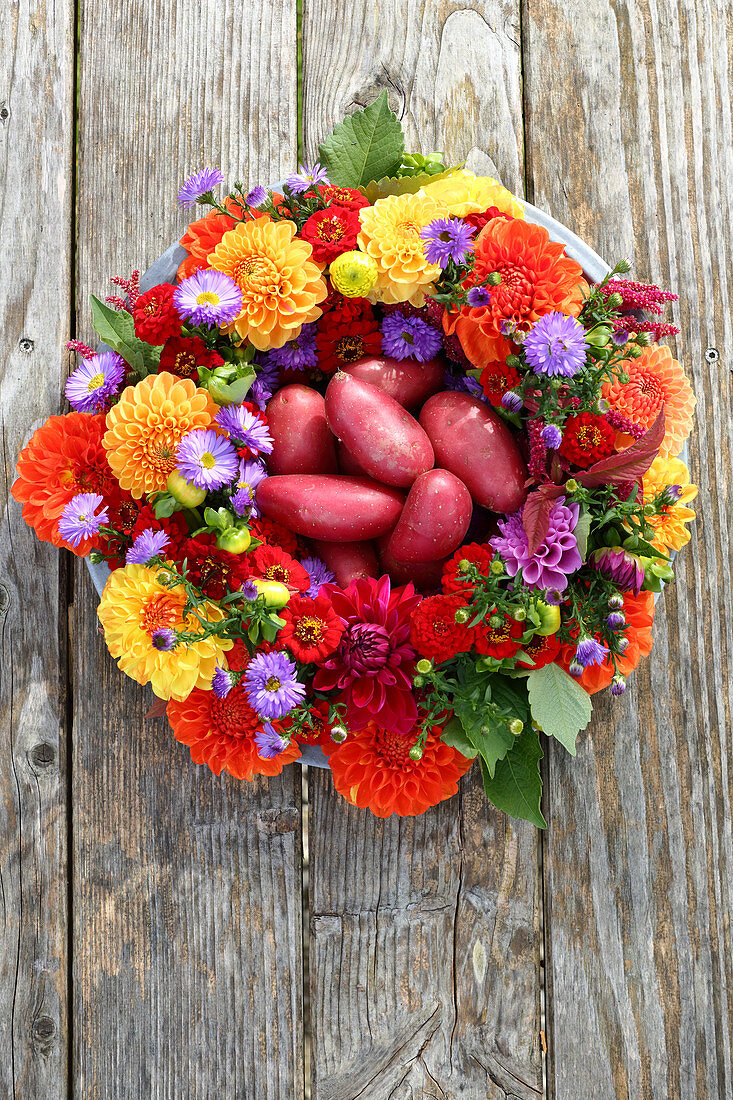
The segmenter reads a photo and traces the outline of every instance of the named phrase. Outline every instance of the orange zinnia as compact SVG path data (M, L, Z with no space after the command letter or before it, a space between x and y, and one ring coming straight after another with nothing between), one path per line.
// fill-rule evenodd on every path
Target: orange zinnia
M510 321L525 331L543 315L555 311L576 317L580 313L587 288L580 265L565 255L563 246L550 240L546 229L525 221L496 218L487 224L477 239L475 250L476 261L468 285L483 283L488 275L495 272L501 276L501 284L492 288L489 305L479 307L465 306L459 313L445 314L444 327L448 334L456 334L469 360L478 367L485 367L494 362L504 362L513 349L501 330L502 321Z
M245 216L246 208L228 195L223 204L234 216L228 217L214 210L202 218L191 223L179 243L190 253L178 268L178 278L180 282L199 269L208 267L208 257L215 249L226 232L230 231Z
M197 388L192 380L179 378L167 372L151 375L124 390L117 405L107 414L107 429L103 441L110 465L123 488L138 500L145 494L164 490L169 475L176 467L176 451L181 438L194 429L210 427L218 408L206 390Z
M440 740L442 727L433 727L428 734L421 759L415 762L408 756L415 737L401 735L369 723L364 729L351 732L341 745L323 745L328 756L336 790L350 803L362 809L369 808L375 816L385 818L394 813L400 816L415 816L457 793L458 781L474 762Z
M81 493L99 493L108 501L119 496L119 489L110 469L102 442L105 425L105 416L73 412L65 415L52 416L37 430L21 453L17 465L17 479L12 487L12 495L23 504L22 514L25 522L35 529L38 538L59 547L64 546L79 556L87 555L95 539L84 539L75 549L62 539L58 531L58 520L66 506L75 495Z
M663 406L665 417L665 435L659 453L663 455L678 455L691 429L696 401L689 382L680 364L672 356L670 349L665 345L652 345L637 359L623 361L623 370L629 375L629 382L623 383L616 378L604 384L602 394L609 401L611 409L648 431ZM616 438L616 450L624 450L635 442L631 435L619 432Z
M626 677L636 668L642 656L647 656L652 648L652 628L655 606L653 592L641 592L637 597L628 591L624 596L623 613L628 624L624 636L630 642L627 650L616 659L619 673ZM593 694L605 688L611 684L614 672L612 663L608 659L601 665L592 665L585 668L578 682L589 694ZM555 659L567 672L575 653L575 643L562 645L560 655Z

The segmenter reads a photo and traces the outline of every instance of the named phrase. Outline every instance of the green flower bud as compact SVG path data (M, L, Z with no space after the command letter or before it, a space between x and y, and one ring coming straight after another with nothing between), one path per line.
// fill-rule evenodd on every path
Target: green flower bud
M472 564L466 559L461 559L458 564L458 572L464 574L468 572Z
M423 674L427 674L432 671L433 667L433 661L423 658L418 661L416 667L418 672Z
M643 353L643 349L637 344L632 344L628 346L628 347L626 352L629 358L635 359L640 357Z
M331 740L338 744L342 743L346 740L348 733L347 729L342 726L339 725L332 727L330 735Z
M99 551L95 550L91 550L88 556L90 563L95 565L100 564L104 561L104 557Z
M523 722L520 719L516 718L509 721L509 730L514 736L518 736L522 733L524 726Z
M414 761L418 761L422 758L423 754L423 748L420 743L416 743L411 747L409 751L409 755L410 759Z
M495 271L489 274L486 279L486 283L491 286L497 286L501 284L501 274Z
M566 482L564 487L568 493L574 493L578 491L579 485L575 479L571 478L566 481Z
M618 261L615 267L615 272L622 274L629 272L631 268L631 266L628 260L623 259Z
M506 364L508 368L518 370L522 365L522 361L518 356L514 355L510 355L507 357Z
M500 559L496 558L491 562L490 569L491 574L498 576L502 575L504 572L504 564Z
M459 608L455 614L455 622L460 625L468 623L472 616L470 610L467 608Z
M517 622L524 622L527 618L527 613L525 609L521 607L510 611L511 617Z
M421 675L417 675L413 677L413 683L414 687L419 688L424 686L424 677Z
M606 303L609 308L615 310L619 309L623 304L623 298L621 294L617 292L613 292L606 300Z
M641 347L649 347L653 342L653 334L645 331L637 333L636 338L636 344Z
M496 630L500 628L503 624L503 620L500 616L496 615L492 615L489 620L489 625L492 629Z
M586 333L586 340L589 345L596 348L602 348L607 344L611 336L612 330L611 326L606 324L597 324L591 330Z

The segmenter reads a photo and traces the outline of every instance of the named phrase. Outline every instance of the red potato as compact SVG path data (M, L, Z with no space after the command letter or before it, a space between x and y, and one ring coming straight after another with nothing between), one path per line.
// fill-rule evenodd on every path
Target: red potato
M409 486L419 475L432 467L434 463L433 449L426 433L416 420L397 402L375 386L339 371L330 381L325 396L326 417L331 430L344 444L354 458L370 476L386 485Z
M268 403L266 409L270 433L274 442L272 454L266 459L270 474L279 475L306 473L319 474L332 474L338 471L334 438L327 425L324 399L317 391L303 385L295 384L284 387Z
M421 404L429 397L442 389L445 365L441 359L433 359L423 363L412 360L399 360L388 357L381 358L366 358L345 366L343 370L352 377L376 386L404 407L408 409Z
M447 557L459 546L470 524L472 512L472 501L468 489L454 474L442 469L435 469L426 472L418 477L411 488L400 517L389 541L388 548L392 555L400 561L418 563L433 561Z
M379 484L369 479L337 475L323 475L295 474L269 477L260 483L256 492L257 504L264 515L285 525L297 534L330 542L355 542L371 539L387 532L397 523L404 501L404 494L396 489Z
M375 578L379 576L379 568L374 547L370 542L357 542L341 543L313 540L312 544L314 552L334 574L338 585L345 589L352 580L367 577Z
M363 468L357 461L342 441L336 441L336 447L337 459L340 473L364 477L369 476Z
M455 474L465 485L476 503L494 512L509 513L517 511L525 500L527 471L511 432L501 418L475 397L456 391L447 391L431 397L422 409L419 421L426 431L434 448L437 464Z
M420 592L434 592L440 587L445 559L421 563L410 563L397 560L389 551L388 547L390 536L386 535L378 540L379 561L382 572L386 572L395 585L404 585L411 581Z

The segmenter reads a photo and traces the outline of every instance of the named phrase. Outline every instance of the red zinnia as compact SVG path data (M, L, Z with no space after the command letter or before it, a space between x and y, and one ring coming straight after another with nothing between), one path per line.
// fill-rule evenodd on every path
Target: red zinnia
M305 663L321 663L323 659L336 649L344 630L344 625L334 611L330 601L326 598L319 596L314 599L294 596L280 614L286 623L279 632L277 638L277 645L288 649L295 659Z
M411 625L411 641L420 655L440 663L449 659L458 653L469 652L478 637L477 629L455 622L455 613L465 605L462 595L445 595L427 596L413 614Z
M136 336L152 345L162 345L172 337L180 335L182 323L174 304L173 298L176 288L173 284L164 283L154 287L138 298L133 313Z
M293 589L303 592L310 587L310 579L305 569L287 553L280 548L267 545L262 545L256 549L252 555L255 575L259 576L267 580L277 581Z
M513 657L522 646L518 640L524 632L522 624L505 615L503 624L496 628L492 628L486 618L478 629L480 633L475 645L476 652L499 660L509 657Z
M512 220L512 215L501 211L496 207L489 207L486 211L479 213L471 213L465 216L462 221L476 228L476 236L482 230L487 223L495 218L501 218L507 220Z
M250 532L253 537L272 547L278 547L294 558L298 554L299 550L297 538L291 530L278 522L267 517L261 516L249 523Z
M292 735L299 744L318 745L324 748L333 744L331 737L330 707L326 700L311 700L305 721L298 731ZM289 733L293 723L291 718L285 716L279 723L281 729L284 734Z
M561 648L561 644L557 635L544 636L536 633L530 640L522 644L521 648L532 660L534 664L521 660L517 660L517 667L536 669L541 668L555 660Z
M459 570L459 564L462 560L466 560L477 568L480 573L488 575L495 553L489 545L471 543L460 547L446 563L443 568L442 585L445 593L457 593L467 597L471 596L475 588L474 584L465 577Z
M312 245L313 257L318 263L329 263L343 252L356 248L357 240L360 224L357 213L335 204L324 210L317 211L307 219L300 232L300 237Z
M182 512L175 512L169 517L157 518L152 507L147 504L141 505L126 494L117 506L110 510L109 526L128 536L131 541L144 531L149 529L165 531L170 541L163 554L172 561L181 557L181 547L188 537L189 529ZM106 552L115 554L108 561L110 568L114 569L124 566L126 553L130 543L111 537L105 548Z
M459 779L467 772L473 761L442 742L440 725L429 730L420 760L411 760L409 753L417 738L418 730L414 729L406 736L371 722L363 730L350 733L342 745L324 744L324 750L328 755L335 788L348 802L362 809L367 808L376 816L385 818L394 813L401 817L417 815L456 793Z
M508 367L505 362L497 362L491 364L483 369L479 380L484 393L493 405L500 406L503 395L508 391L519 385L521 379L519 373L513 368Z
M610 426L604 417L587 412L568 417L563 427L563 438L558 452L569 461L582 468L586 468L607 457L613 452L616 435L615 429Z
M333 373L344 366L365 357L379 355L381 351L381 334L372 310L368 303L364 303L358 315L353 315L350 310L346 313L334 308L318 320L316 337L319 366L324 373Z
M191 378L194 382L198 382L199 376L198 368L203 367L211 370L223 364L224 360L217 352L208 350L201 339L197 337L188 337L174 336L167 341L161 353L160 359L159 372L166 371L178 377L185 378Z
M186 558L189 581L201 590L206 597L215 600L223 599L228 590L236 591L250 575L249 556L245 554L236 555L220 549L216 545L215 535L206 533L193 538L189 538L179 546L175 560L180 564Z
M354 211L361 209L370 205L369 201L363 193L356 189L329 184L317 186L317 189L324 203L330 206L336 205Z

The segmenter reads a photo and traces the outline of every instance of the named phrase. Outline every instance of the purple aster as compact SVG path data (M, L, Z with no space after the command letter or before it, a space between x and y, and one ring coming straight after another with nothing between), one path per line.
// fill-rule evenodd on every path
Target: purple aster
M245 672L246 692L250 704L261 717L268 719L275 719L285 715L305 697L305 686L297 680L295 663L281 651L266 654L262 653L256 655L250 662Z
M298 174L291 175L287 179L285 185L293 194L300 194L306 192L318 184L329 184L329 180L326 172L317 161L313 167L309 167L303 164L298 165Z
M158 556L165 547L169 545L170 540L165 531L147 528L136 537L127 551L125 559L127 564L138 564L147 565L150 560Z
M574 660L585 668L591 665L602 665L609 652L608 648L589 635L578 642L574 656Z
M502 396L501 403L502 407L511 412L519 412L523 406L523 401L519 394L513 391L508 391Z
M253 602L258 598L259 592L255 584L251 579L247 579L241 584L240 593L245 600Z
M307 573L310 579L310 588L303 594L309 598L314 599L318 596L321 585L335 581L335 575L320 559L314 556L310 556L303 559L300 564Z
M74 548L78 547L81 542L94 536L108 519L108 508L104 507L98 514L96 510L103 502L103 498L100 494L90 493L81 493L74 496L67 504L58 520L58 531L61 537Z
M195 429L181 439L176 454L177 464L176 469L184 478L199 487L208 490L218 489L232 481L239 469L239 459L236 451L230 442L219 435L212 429Z
M65 390L67 398L76 411L94 413L105 410L109 396L117 394L125 373L125 364L121 356L114 352L102 352L86 360L74 370L67 380Z
M240 288L229 276L212 269L202 269L185 279L176 289L174 296L174 304L179 315L195 325L204 324L222 326L229 324L237 318L242 309L242 296Z
M579 504L566 504L563 496L553 502L549 516L547 533L533 555L529 551L528 537L522 522L522 512L517 512L497 522L501 534L489 540L493 549L499 553L510 576L515 576L521 568L523 582L532 589L552 589L561 592L567 587L567 577L578 569L582 563L574 531L579 516Z
M619 611L613 611L605 618L605 623L609 628L614 630L622 628L626 622L624 615Z
M267 403L279 386L279 371L276 365L269 358L269 354L256 361L257 376L252 385L249 396L261 411L265 409Z
M584 668L580 663L574 660L569 663L568 671L570 675L576 678L580 678L583 674Z
M472 245L472 238L475 231L474 227L456 218L437 218L422 229L420 235L422 240L426 242L425 255L428 263L445 268L451 260L457 264L463 263Z
M248 511L252 518L257 518L260 514L255 502L255 491L257 487L268 475L262 462L241 460L239 470L239 475L235 487L236 491L232 499L232 506L238 515L243 517Z
M271 759L276 757L288 747L289 741L285 740L274 728L270 723L265 723L263 729L257 731L254 735L254 740L258 748L258 753L260 757Z
M223 408L215 416L216 423L228 433L230 437L240 445L246 446L255 454L271 454L273 447L273 441L266 426L259 417L244 405L231 405Z
M612 683L611 691L614 696L618 696L624 694L626 691L626 682L624 678L620 676L614 676Z
M620 588L633 591L634 595L638 595L645 578L644 568L639 558L620 547L603 547L591 553L588 564L599 573L618 584ZM608 604L612 607L616 597L611 597Z
M276 366L285 369L305 370L316 367L318 363L318 357L316 343L316 326L314 322L303 326L298 336L285 344L280 348L272 349L270 353L271 362Z
M262 206L267 201L267 192L263 186L256 186L246 195L245 200L246 205L255 208Z
M442 347L442 339L437 330L417 316L407 317L398 312L385 315L382 322L382 347L385 354L399 360L410 359L425 362L435 357Z
M467 296L468 305L472 308L480 308L488 306L491 300L491 292L488 287L482 286L474 286L469 289Z
M526 361L537 373L552 376L570 377L576 374L585 364L587 346L585 329L576 319L557 312L551 312L540 318L523 340Z
M542 440L549 449L556 450L560 447L562 440L562 432L555 424L547 424L542 430L540 434Z
M217 665L214 672L212 680L212 688L213 692L217 698L222 699L226 697L232 689L235 683L235 679L230 671Z
M189 209L196 205L199 199L207 195L216 187L220 186L224 181L224 177L220 170L207 168L198 171L189 176L178 191L177 200L180 208Z
M151 643L155 649L161 652L168 652L175 648L177 644L177 635L171 628L160 628L152 632L151 639Z
M447 370L444 375L444 389L468 393L487 403L489 403L478 380L470 375L456 375Z

